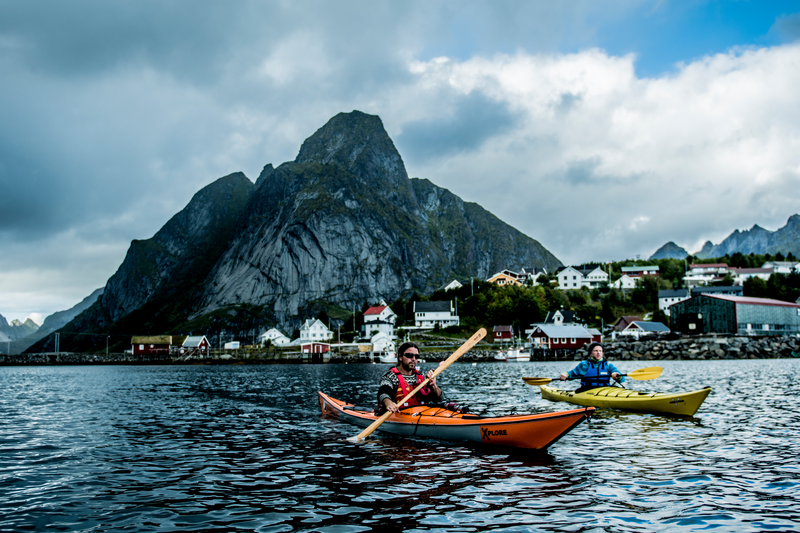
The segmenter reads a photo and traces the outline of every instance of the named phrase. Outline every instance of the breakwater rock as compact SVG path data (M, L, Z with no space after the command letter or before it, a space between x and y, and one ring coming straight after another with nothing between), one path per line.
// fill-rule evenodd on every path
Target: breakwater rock
M662 339L623 341L617 340L603 345L606 358L610 360L709 360L732 359L767 359L792 357L792 352L800 352L800 337L786 336L747 337L737 336L692 337L670 340ZM588 353L584 347L575 351L574 360L581 360L587 357Z

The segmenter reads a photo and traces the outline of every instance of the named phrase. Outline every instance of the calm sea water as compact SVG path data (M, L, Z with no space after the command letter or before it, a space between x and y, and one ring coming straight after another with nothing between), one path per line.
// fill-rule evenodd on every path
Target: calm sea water
M395 437L377 432L361 445L346 441L361 429L320 416L316 391L363 404L373 404L378 378L388 365L9 367L0 368L0 531L292 531L353 532L375 529L414 531L800 531L800 421L796 407L800 392L800 360L749 361L618 363L623 372L657 363L665 368L659 380L628 382L639 390L681 391L711 385L715 389L693 419L600 410L589 424L581 424L543 455L511 454L464 444ZM551 377L573 365L568 363L453 364L439 378L448 398L486 414L564 410L571 406L541 399L538 388L522 383L521 375Z

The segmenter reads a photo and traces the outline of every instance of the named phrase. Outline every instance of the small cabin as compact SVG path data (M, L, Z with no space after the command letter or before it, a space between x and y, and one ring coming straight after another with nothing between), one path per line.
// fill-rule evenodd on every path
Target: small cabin
M131 340L132 346L132 355L169 355L172 341L172 336L168 335L158 335L154 336L133 336Z
M513 338L513 327L509 325L501 325L499 326L494 326L493 331L493 342L510 342Z

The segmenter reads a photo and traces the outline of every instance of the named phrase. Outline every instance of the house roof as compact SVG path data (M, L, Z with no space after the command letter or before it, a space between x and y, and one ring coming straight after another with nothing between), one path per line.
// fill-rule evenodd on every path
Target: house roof
M511 332L513 331L512 326L508 325L502 325L498 326L494 326L493 328L493 332Z
M690 269L701 268L718 268L722 267L726 268L729 266L725 263L713 263L709 264L690 264L689 267Z
M542 331L547 337L552 338L558 337L563 338L591 338L592 334L583 326L571 325L564 326L548 325L538 325L534 330L534 334L537 329Z
M368 308L364 313L365 317L367 315L378 315L382 313L389 306L375 306Z
M430 302L414 302L414 312L445 312L449 313L451 310L451 301L432 301Z
M686 289L679 289L675 290L658 290L658 298L666 298L685 297L689 297L689 291Z
M658 272L659 268L657 265L642 265L640 266L622 267L621 270L623 272L636 272L646 270L650 271L654 270Z
M645 332L670 332L669 328L668 328L663 324L659 322L653 322L635 321L628 325L627 329L639 329Z
M184 347L199 347L200 343L205 339L205 336L190 336L186 338L183 344Z
M281 331L276 328L272 328L260 334L259 337L265 336L271 334L275 334L275 333L281 336L286 337Z
M131 344L172 344L172 336L168 335L152 335L150 336L133 336L131 340Z
M624 320L625 322L629 323L637 321L641 321L641 318L637 316L623 316L619 318L615 324L615 325L618 324Z
M770 268L734 268L736 267L728 269L735 274L770 274L774 273L774 269Z
M718 293L735 292L743 295L743 287L739 286L703 286L701 287L694 287L692 290L692 294L711 293Z
M800 304L788 302L765 298L750 297L713 294L705 294L700 296L702 296L731 301L737 304L750 305L774 306L781 307L800 308Z
M549 311L544 322L546 324L550 324L554 323L556 313L561 314L565 322L574 322L574 318L575 314L574 311L568 310Z

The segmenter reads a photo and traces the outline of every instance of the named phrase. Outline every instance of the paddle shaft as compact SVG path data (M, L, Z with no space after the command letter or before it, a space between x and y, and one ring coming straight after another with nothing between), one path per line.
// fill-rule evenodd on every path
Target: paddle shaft
M437 376L449 366L481 340L487 333L485 329L481 328L457 350L434 370L432 376L416 386L413 390L400 401L397 405L403 405L425 386L429 381ZM387 419L393 414L390 410L382 415L363 431L352 439L357 442L363 440L373 432Z
M650 367L646 368L635 370L627 374L620 374L620 376L626 376L636 380L649 380L658 378L661 374L663 370L661 367ZM527 383L535 386L548 384L550 382L559 380L561 378L546 378L525 377L521 378ZM574 377L567 377L566 380L582 379L581 375Z

